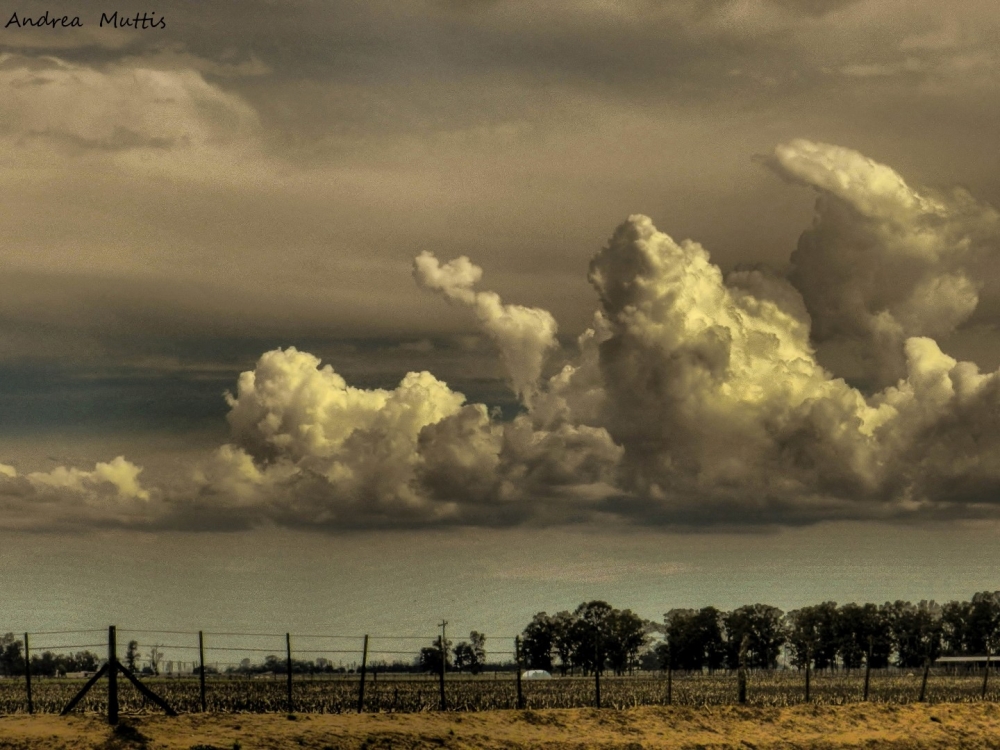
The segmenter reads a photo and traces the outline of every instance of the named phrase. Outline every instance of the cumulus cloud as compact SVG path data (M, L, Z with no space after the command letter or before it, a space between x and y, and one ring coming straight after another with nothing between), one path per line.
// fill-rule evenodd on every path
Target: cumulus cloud
M491 336L498 347L512 385L516 393L528 404L536 394L544 360L547 353L556 347L557 324L553 316L546 310L502 303L499 296L492 292L477 292L472 288L482 277L482 269L463 256L442 265L431 253L424 251L414 261L414 276L420 286L442 294L447 300L472 308L487 334Z
M445 263L424 252L413 263L418 284L469 310L497 350L524 410L508 422L427 372L409 372L393 390L356 388L313 355L291 348L266 352L227 397L232 440L199 466L186 493L143 489L138 468L119 458L88 473L69 469L25 476L0 465L0 495L19 499L56 493L84 506L154 507L155 513L134 516L150 524L234 527L266 523L329 529L460 524L501 525L605 520L670 525L809 523L832 519L997 516L1000 491L1000 372L985 373L944 353L935 337L952 331L970 316L977 304L976 267L997 246L997 212L960 191L932 193L911 188L895 171L848 149L799 140L778 147L769 162L782 176L819 192L814 224L802 234L787 277L763 267L723 274L702 244L675 240L642 215L630 216L591 259L588 276L600 304L563 368L544 378L547 355L556 348L554 318L543 310L507 304L496 293L476 290L483 272L465 256ZM837 336L867 351L886 386L862 391L819 363L816 344Z
M330 367L309 354L291 348L265 353L252 371L241 375L236 394L228 396L233 440L196 471L197 498L187 509L209 503L216 512L224 509L237 524L249 518L333 528L441 523L511 524L542 517L563 519L580 513L578 500L593 504L593 492L607 494L608 480L622 452L601 429L561 424L543 428L524 415L503 424L482 404L465 404L465 398L427 372L409 372L394 390L352 388Z
M979 203L963 190L939 193L913 190L895 171L849 149L801 140L778 146L769 163L788 179L813 187L819 194L813 226L802 234L792 258L791 281L801 293L812 320L812 335L815 342L837 341L850 344L866 364L869 377L881 386L891 384L904 374L903 342L910 336L942 337L951 333L972 315L979 303L983 265L995 258L1000 246L1000 216L994 208Z
M154 522L161 511L150 491L144 487L139 478L143 469L120 456L111 461L97 463L92 471L63 467L58 467L48 472L19 473L15 467L0 463L0 517L5 528L32 528L71 527L83 525L118 526L143 526Z

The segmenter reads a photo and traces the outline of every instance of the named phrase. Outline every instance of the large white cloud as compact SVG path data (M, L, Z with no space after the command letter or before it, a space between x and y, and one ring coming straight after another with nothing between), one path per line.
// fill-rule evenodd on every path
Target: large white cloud
M996 516L1000 507L1000 371L988 374L943 353L934 336L954 330L975 310L975 267L997 245L997 213L961 192L933 195L911 189L895 171L840 147L797 141L778 147L772 161L779 172L820 192L814 225L802 235L788 279L763 268L724 275L697 241L677 242L642 215L630 216L591 259L589 277L601 304L564 367L546 371L546 357L555 347L555 321L545 310L505 304L496 293L475 290L483 272L465 256L442 264L428 252L416 257L414 274L421 285L468 309L495 344L523 410L507 422L427 372L409 372L393 390L356 388L313 355L290 348L265 353L228 396L232 440L199 466L188 491L167 493L138 484L139 468L119 459L87 473L69 469L25 476L0 465L0 491L24 511L26 497L56 493L86 505L111 496L119 523L232 526L271 523L332 529L445 524L495 525L605 519L676 525L814 522L827 519ZM818 363L813 341L834 335L869 350L883 377L898 369L898 376L882 389L864 393Z
M778 146L770 163L785 177L814 187L819 193L814 224L801 237L792 258L791 280L802 294L812 318L812 335L816 341L842 340L855 346L875 381L885 386L903 375L902 345L907 336L946 336L971 316L977 306L986 264L994 263L1000 247L1000 214L991 207L978 203L962 189L943 194L913 190L897 172L849 149L801 140Z

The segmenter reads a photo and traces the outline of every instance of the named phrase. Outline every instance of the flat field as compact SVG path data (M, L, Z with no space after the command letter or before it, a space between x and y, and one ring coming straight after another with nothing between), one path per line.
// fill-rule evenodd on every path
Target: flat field
M207 685L207 705L210 712L249 713L284 713L288 711L285 677L257 679L211 676ZM412 675L369 675L365 692L365 712L402 713L435 711L440 707L439 686L435 677ZM516 682L511 672L477 676L449 675L446 686L448 709L472 712L517 708ZM357 675L312 677L296 675L293 682L294 710L315 714L356 712L359 683ZM719 706L737 703L737 680L735 674L697 674L674 674L669 692L672 706ZM595 686L592 678L569 677L523 683L524 706L529 709L586 708L595 706ZM660 674L602 678L602 707L620 709L665 705L668 701L667 680ZM760 707L783 707L799 705L804 701L804 675L791 670L753 672L748 678L748 705ZM810 702L821 705L840 705L861 702L863 695L863 671L813 674ZM918 701L922 675L895 670L881 670L872 672L869 695L870 702L904 704ZM933 671L928 682L926 699L931 703L981 701L983 674L956 675ZM196 677L168 678L150 678L143 681L180 713L200 711L199 685ZM83 685L83 680L35 679L32 687L35 712L59 713ZM26 711L24 679L0 679L0 715ZM123 679L119 679L121 711L140 714L159 712ZM96 684L80 706L83 711L105 712L107 691L104 680ZM987 702L1000 702L1000 675L991 675Z
M397 714L242 714L189 714L174 718L158 716L124 716L117 730L109 727L93 713L62 718L52 715L17 715L0 717L0 748L22 750L81 750L143 748L150 750L249 750L283 748L329 749L434 748L500 750L527 748L562 750L572 748L784 748L1000 748L1000 706L990 703L936 704L904 704L801 705L792 707L645 707L627 710L560 709L466 713L436 712Z

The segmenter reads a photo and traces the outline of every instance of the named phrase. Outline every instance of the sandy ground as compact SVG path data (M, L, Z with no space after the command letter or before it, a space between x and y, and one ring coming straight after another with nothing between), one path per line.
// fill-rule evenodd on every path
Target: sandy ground
M117 731L111 729L97 716L0 716L0 748L115 749L254 750L260 748L355 748L359 749L414 748L544 748L554 750L569 748L798 748L1000 748L1000 705L981 704L802 706L780 709L724 707L698 708L645 707L626 711L579 709L453 713L348 715L184 715L178 718L152 716L124 717Z

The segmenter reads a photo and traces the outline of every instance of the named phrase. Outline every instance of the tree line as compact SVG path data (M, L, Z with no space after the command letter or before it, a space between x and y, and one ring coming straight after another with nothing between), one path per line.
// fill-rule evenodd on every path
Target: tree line
M537 613L521 634L521 655L528 668L588 673L610 669L618 675L636 668L688 670L738 669L742 657L744 666L752 668L776 668L784 648L793 667L820 669L855 669L869 663L873 669L886 667L917 668L944 655L992 655L1000 641L1000 592L980 592L967 601L953 601L943 605L930 601L912 602L894 601L882 605L826 602L786 612L766 604L749 604L727 612L710 606L700 609L674 609L666 613L662 623L644 620L630 610L619 610L602 601L583 602L573 612Z
M792 667L822 670L836 668L885 667L918 668L942 656L994 654L1000 644L1000 593L978 592L970 600L945 603L894 601L882 605L826 602L786 612L767 604L750 604L726 612L713 607L669 610L661 622L647 621L628 609L617 609L603 601L582 602L575 610L536 614L521 633L519 659L522 667L583 674L609 670L619 674L638 669L710 670L739 668L742 654L743 665L750 668L776 668L784 650ZM386 671L440 672L442 657L448 670L477 674L487 667L485 635L473 630L468 639L455 645L438 637L431 645L423 648L412 662L370 663L370 667ZM47 651L31 655L31 673L45 676L97 670L102 660L94 653L57 654ZM9 633L0 637L0 676L24 675L23 642ZM314 673L342 671L323 659L313 662L293 660L293 672ZM230 671L277 672L286 670L285 659L270 655L262 665L245 665ZM125 664L134 671L140 656L137 642L131 641L126 649ZM148 669L158 673L159 647L151 648Z
M100 658L92 652L84 651L68 654L56 654L50 651L46 651L40 654L32 654L30 661L33 675L52 676L75 672L88 672L97 670L101 662ZM0 675L6 676L23 675L25 670L25 662L23 641L17 638L11 632L0 636Z
M467 670L473 674L479 674L486 665L486 652L485 648L486 636L476 631L471 631L469 640L460 642L453 647L450 639L445 639L442 649L442 638L438 637L432 645L422 648L414 663L417 670L437 673L441 671L442 655L445 661L446 669L461 672Z

